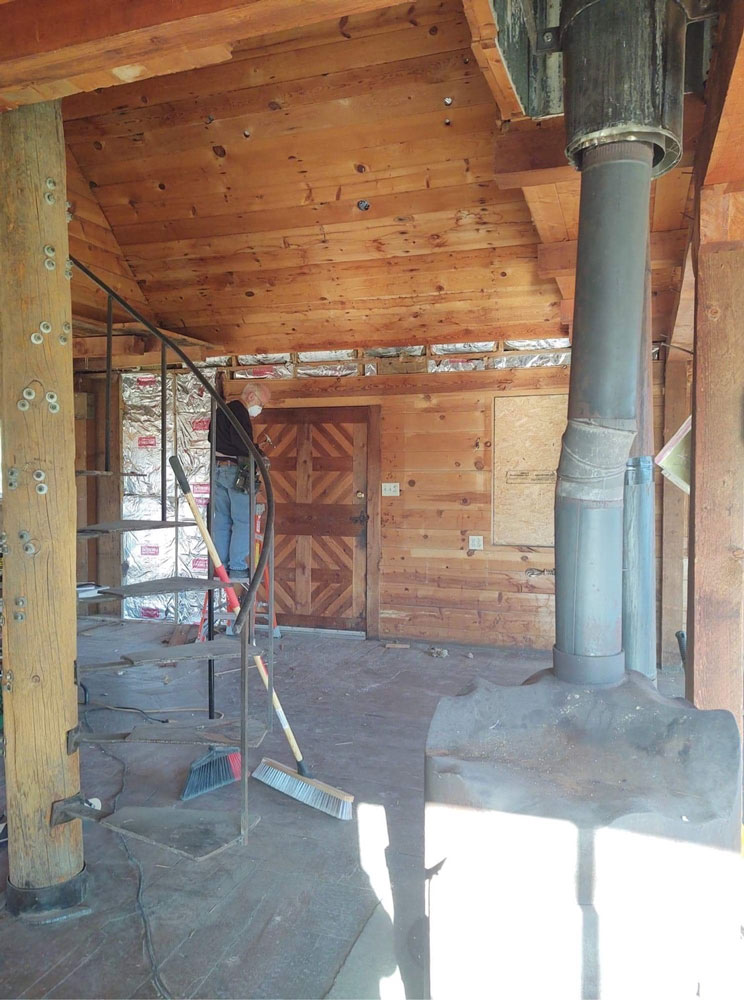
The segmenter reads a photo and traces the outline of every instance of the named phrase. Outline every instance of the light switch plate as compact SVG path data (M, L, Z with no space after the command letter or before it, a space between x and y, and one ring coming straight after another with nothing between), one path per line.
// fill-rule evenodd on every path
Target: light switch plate
M480 550L482 551L484 547L483 540L483 536L476 535L474 536L470 535L468 539L468 549L476 551Z
M382 495L390 497L395 496L400 496L400 484L396 482L382 482Z

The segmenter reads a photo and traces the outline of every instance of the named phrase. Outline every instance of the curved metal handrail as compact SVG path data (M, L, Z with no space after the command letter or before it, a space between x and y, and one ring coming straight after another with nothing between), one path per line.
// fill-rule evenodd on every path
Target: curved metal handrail
M255 597L268 562L274 533L275 505L273 490L269 474L260 451L222 398L178 344L156 327L84 264L72 256L71 262L92 281L133 318L178 356L206 390L224 414L255 461L266 489L267 512L264 541L259 558L248 587L243 596L240 609L234 625L235 632L239 634L242 630L246 617ZM107 359L111 356L108 350Z

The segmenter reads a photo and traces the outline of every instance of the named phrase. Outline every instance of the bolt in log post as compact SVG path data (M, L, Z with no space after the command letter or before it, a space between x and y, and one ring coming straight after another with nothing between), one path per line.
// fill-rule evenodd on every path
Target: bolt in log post
M78 754L67 755L67 732L77 725L77 700L74 673L76 642L75 546L76 520L70 275L65 204L66 190L65 151L59 101L29 106L0 115L0 149L3 160L3 182L0 197L0 312L3 326L0 333L2 448L4 484L4 598L5 614L3 674L9 865L6 906L14 914L67 907L80 903L86 893L80 820L50 826L52 804L80 792Z

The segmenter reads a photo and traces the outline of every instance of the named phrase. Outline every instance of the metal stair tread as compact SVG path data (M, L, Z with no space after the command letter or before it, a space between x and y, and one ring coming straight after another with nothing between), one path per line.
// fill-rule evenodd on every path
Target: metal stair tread
M110 670L118 670L150 664L190 662L211 659L240 658L240 642L235 638L221 636L212 640L169 646L159 643L141 647L130 652L120 653L118 659L106 661L93 659L86 662L85 656L79 650L77 663L79 671Z
M118 599L125 599L129 597L184 592L201 592L235 585L232 580L227 584L215 578L169 577L143 581L137 583L103 588L94 595L79 595L77 600L89 602Z
M129 477L144 478L146 473L130 472L126 471L122 472L117 472L108 470L86 469L76 469L75 472L76 477L112 477L125 478Z
M77 530L78 537L85 538L92 538L110 534L146 530L154 530L168 528L187 527L194 526L195 522L191 521L184 521L174 522L158 520L122 520L118 521L104 522L85 526Z
M129 732L86 731L80 733L78 740L79 744L132 743L142 743L175 745L200 745L238 748L241 744L241 720L228 720L222 719L193 724L169 723L150 723L137 726ZM250 718L246 718L246 746L252 748L260 746L266 734L265 722Z

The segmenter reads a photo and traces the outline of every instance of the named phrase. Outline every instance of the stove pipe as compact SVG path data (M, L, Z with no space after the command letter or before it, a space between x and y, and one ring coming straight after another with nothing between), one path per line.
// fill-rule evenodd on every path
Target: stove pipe
M567 155L581 171L581 194L568 423L563 439L558 472L555 512L556 610L555 674L562 680L583 685L610 685L620 682L625 672L622 623L623 497L625 469L636 432L637 386L644 315L644 288L651 179L676 165L681 151L686 12L681 0L566 0L561 16L561 45L564 60Z

